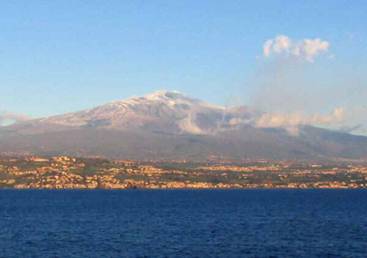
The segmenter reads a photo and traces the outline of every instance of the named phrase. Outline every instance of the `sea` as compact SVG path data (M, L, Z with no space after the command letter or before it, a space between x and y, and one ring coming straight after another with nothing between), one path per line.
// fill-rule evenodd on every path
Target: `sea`
M0 257L367 257L367 190L119 190L0 190Z

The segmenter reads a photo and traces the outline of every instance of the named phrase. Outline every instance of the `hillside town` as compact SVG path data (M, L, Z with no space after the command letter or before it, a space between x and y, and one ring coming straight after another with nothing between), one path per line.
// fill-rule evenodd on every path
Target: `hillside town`
M256 161L236 162L220 162L192 163L184 161L156 162L143 162L124 160L109 160L98 158L78 158L66 156L46 157L1 157L0 162L0 188L30 189L134 189L138 188L149 189L182 189L251 188L367 188L367 166L360 163L355 164L341 163L328 163L313 164L288 161L284 162Z

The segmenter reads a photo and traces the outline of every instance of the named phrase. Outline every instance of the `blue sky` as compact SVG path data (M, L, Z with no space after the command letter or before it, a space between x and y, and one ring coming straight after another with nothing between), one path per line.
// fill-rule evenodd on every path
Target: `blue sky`
M282 34L297 40L319 38L330 43L329 52L311 63L301 65L311 80L309 86L302 82L303 87L309 87L315 93L319 87L335 87L337 92L349 92L349 87L357 93L364 85L364 73L367 67L367 5L365 1L339 1L335 0L313 1L171 1L69 1L65 0L57 1L15 1L3 1L0 5L0 90L0 109L38 117L84 109L113 100L126 98L135 95L142 95L160 89L177 90L198 98L220 104L231 102L249 103L259 84L255 81L257 76L263 76L260 72L270 61L263 57L263 45L265 41ZM355 89L349 79L356 79L359 89ZM339 105L337 97L331 105ZM356 97L352 102L364 102Z

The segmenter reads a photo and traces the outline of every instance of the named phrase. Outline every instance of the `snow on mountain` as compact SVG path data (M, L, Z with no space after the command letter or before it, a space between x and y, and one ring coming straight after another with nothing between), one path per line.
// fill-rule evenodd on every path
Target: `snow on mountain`
M234 159L328 159L367 159L367 137L357 136L304 125L299 126L297 136L291 135L283 128L258 127L256 123L263 114L245 107L234 107L228 108L209 104L203 101L191 98L177 92L160 91L141 97L134 97L124 100L116 101L91 109L78 112L21 122L8 126L0 127L0 153L26 153L46 155L65 154L84 156L103 156L113 158L151 160L172 159L205 160L210 157L224 157Z
M253 117L254 113L245 108L226 108L221 106L213 105L197 99L190 98L178 92L160 91L141 97L133 97L126 100L115 101L89 110L46 118L41 120L41 122L50 124L77 127L97 127L119 129L141 129L153 131L172 133L207 134L212 134L219 131L231 129L243 124L250 122Z

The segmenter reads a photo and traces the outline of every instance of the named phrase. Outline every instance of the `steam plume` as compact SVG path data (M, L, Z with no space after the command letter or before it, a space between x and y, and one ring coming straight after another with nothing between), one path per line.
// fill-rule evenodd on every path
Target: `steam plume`
M0 125L3 125L9 123L19 122L29 120L30 118L29 116L22 114L18 114L10 112L4 111L0 111Z
M342 122L345 116L345 112L343 108L335 108L331 114L325 115L316 114L310 115L305 115L301 113L290 113L286 114L276 113L268 113L264 114L258 118L256 122L256 126L262 128L279 128L277 127L285 128L290 134L294 135L298 135L299 131L299 126L304 125L319 125L324 126L333 125Z
M366 78L364 74L358 73L358 70L343 66L336 66L333 59L329 59L327 66L320 66L316 63L317 59L330 50L331 43L319 38L293 39L285 35L280 35L265 41L262 47L262 52L264 57L261 61L255 75L249 84L254 86L254 91L250 99L250 105L261 111L266 112L254 121L255 126L263 128L283 128L293 135L297 135L301 125L311 125L325 127L337 130L366 134L364 128L367 123L365 116L367 109L361 107L367 95ZM324 110L332 110L329 114L325 114Z
M285 55L297 57L305 60L309 62L313 62L316 57L322 53L328 51L330 44L328 41L325 41L318 38L312 39L305 39L297 41L293 40L287 36L283 35L278 35L274 39L270 39L265 42L263 46L263 55L268 58L272 54Z

